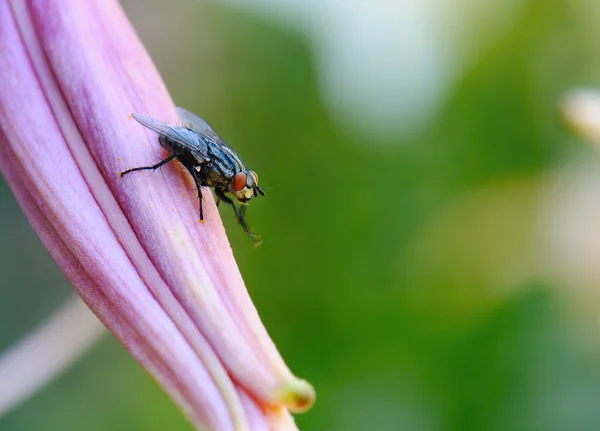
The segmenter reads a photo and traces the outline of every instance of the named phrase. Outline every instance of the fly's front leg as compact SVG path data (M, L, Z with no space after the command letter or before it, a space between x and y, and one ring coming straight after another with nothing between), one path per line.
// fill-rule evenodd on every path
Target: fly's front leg
M245 220L238 210L233 201L228 197L219 189L215 188L215 193L217 197L217 202L223 201L227 204L231 205L238 221L242 226L247 233L249 229L245 221Z
M162 160L158 163L154 165L148 166L139 167L130 169L127 170L119 173L120 177L122 177L127 174L135 171L150 170L155 170L159 168L169 162L179 157L179 154L173 154L168 157L167 158Z
M235 213L238 222L254 243L255 245L259 245L262 241L260 237L253 232L247 223L245 217L245 208L238 209L235 205L232 199L228 197L219 189L215 188L215 193L218 199L219 200L231 205Z

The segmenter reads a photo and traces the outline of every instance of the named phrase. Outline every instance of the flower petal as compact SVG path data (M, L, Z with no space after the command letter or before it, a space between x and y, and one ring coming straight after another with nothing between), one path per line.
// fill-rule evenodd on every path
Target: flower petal
M217 430L260 428L273 418L273 410L287 414L282 404L297 412L307 409L314 400L314 391L308 383L292 375L268 335L248 295L210 193L204 192L205 224L199 225L191 181L181 167L169 166L152 175L118 176L119 170L154 163L153 157L163 153L155 136L127 118L132 111L175 122L174 106L159 76L117 3L111 0L101 2L66 0L62 2L14 0L0 4L0 54L3 59L0 77L0 168L31 222L84 301L183 408L196 425Z
M124 121L130 111L141 112L175 122L173 106L157 74L141 72L154 70L151 61L136 43L122 43L136 39L120 10L113 2L67 2L61 5L61 13L48 18L53 2L38 1L30 4L32 22L38 31L38 40L54 72L59 89L83 134L93 137L86 142L92 157L131 225L148 256L185 310L205 336L235 380L268 406L284 404L295 410L303 410L312 403L314 392L308 383L294 377L284 363L265 330L247 293L211 195L205 192L205 225L198 224L196 202L192 197L193 185L183 169L164 169L148 178L148 173L121 179L116 173L127 168L151 164L161 152L155 136L132 121ZM82 46L88 46L101 39L109 27L114 35L94 50L82 50ZM101 95L96 94L95 88L107 88Z

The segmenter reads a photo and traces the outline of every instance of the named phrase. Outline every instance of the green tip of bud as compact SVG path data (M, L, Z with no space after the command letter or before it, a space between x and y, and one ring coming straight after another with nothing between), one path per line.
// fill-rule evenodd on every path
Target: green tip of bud
M315 401L316 393L312 385L303 379L294 379L289 381L287 385L282 392L281 401L292 413L301 413L310 409Z

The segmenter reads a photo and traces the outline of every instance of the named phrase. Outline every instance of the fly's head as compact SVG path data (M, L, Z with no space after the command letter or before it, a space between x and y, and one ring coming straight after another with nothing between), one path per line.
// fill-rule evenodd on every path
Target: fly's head
M237 173L233 176L231 186L232 192L241 204L246 204L251 199L259 194L263 196L265 195L264 191L258 186L258 176L254 171L246 170Z

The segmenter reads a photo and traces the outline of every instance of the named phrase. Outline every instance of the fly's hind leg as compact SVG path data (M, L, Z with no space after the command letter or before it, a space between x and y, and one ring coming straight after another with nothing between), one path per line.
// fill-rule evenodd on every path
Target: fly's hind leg
M121 172L119 172L120 177L122 177L127 174L135 171L150 170L155 170L159 168L169 162L179 157L179 154L173 154L168 157L162 160L158 163L154 165L134 168Z

